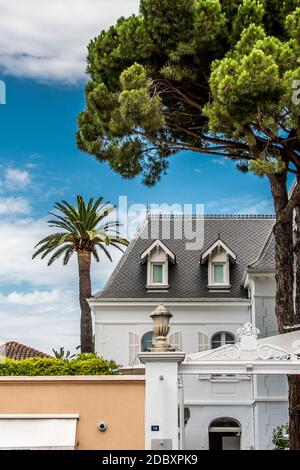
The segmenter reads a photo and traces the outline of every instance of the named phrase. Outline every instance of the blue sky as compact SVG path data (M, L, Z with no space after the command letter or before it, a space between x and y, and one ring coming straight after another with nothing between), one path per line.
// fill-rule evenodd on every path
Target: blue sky
M183 152L171 158L168 174L153 188L148 188L141 184L140 178L125 180L111 170L108 165L99 163L92 157L77 150L75 141L76 121L78 113L84 108L84 84L80 82L77 86L69 86L59 83L43 84L35 80L5 77L7 93L7 104L0 107L0 115L2 131L0 158L2 168L16 168L29 173L32 184L26 188L30 193L34 190L39 196L31 201L36 215L42 215L50 209L54 201L62 197L73 198L78 192L86 196L102 194L116 204L120 195L127 195L130 202L152 203L205 203L206 212L245 212L268 212L273 211L268 182L251 174L245 175L237 171L234 164L221 158L205 156L193 153Z
M62 7L58 0L52 0L50 8L44 0L26 0L31 7L23 11L24 3L16 0L9 6L5 0L0 0L0 6L4 8L5 35L0 32L0 78L6 82L6 105L0 105L1 136L0 159L0 341L17 340L46 351L63 346L73 349L78 343L79 310L77 303L77 277L75 260L66 268L59 263L50 270L42 261L30 261L34 244L47 232L47 214L55 201L65 198L72 201L77 193L87 197L100 195L116 204L120 195L128 196L128 203L205 204L205 213L273 213L272 202L267 180L239 173L232 162L185 152L172 157L168 173L155 188L145 188L139 178L129 181L115 174L106 164L100 164L92 157L77 151L75 142L76 116L84 108L84 57L88 39L113 22L121 13L128 14L136 9L138 2L134 0L124 3L119 0L65 0L65 9L74 6L74 18L71 10L58 34L53 34L58 13ZM113 265L105 260L93 268L94 290L102 286L118 258L115 253ZM84 17L81 11L88 2L92 11ZM24 14L20 23L11 20L20 14ZM76 38L78 45L76 49L69 38Z

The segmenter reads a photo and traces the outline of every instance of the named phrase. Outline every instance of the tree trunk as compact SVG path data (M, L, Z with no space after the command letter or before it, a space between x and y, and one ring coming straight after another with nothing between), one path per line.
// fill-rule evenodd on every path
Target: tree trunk
M300 380L300 376L294 375L288 376L289 394L289 445L291 450L300 450Z
M79 298L81 310L81 352L85 353L94 352L93 341L93 333L91 311L90 307L86 299L91 298L91 278L90 274L91 262L91 253L86 250L77 251L77 255L79 274Z
M294 258L293 235L293 219L292 215L286 215L284 211L288 202L288 194L286 182L286 175L282 173L273 175L269 177L272 191L276 216L276 222L274 227L275 249L275 263L276 271L275 275L276 287L276 299L275 312L277 320L279 333L286 333L284 326L292 326L294 323L294 269L293 262Z
M289 393L290 413L293 417L290 423L290 449L300 449L300 375L298 376L289 376ZM295 243L294 247L296 262L296 271L295 302L295 325L300 325L300 208L298 205L295 210L295 221L296 229L294 239L295 237ZM294 331L298 328L296 328L291 331Z
M295 234L295 245L294 252L295 250L296 271L296 276L295 299L295 312L297 324L299 324L300 322L300 206L295 207L295 223L296 227Z
M275 276L276 284L276 302L275 311L279 333L287 333L285 326L294 326L297 322L297 315L294 310L294 251L293 228L293 214L290 213L286 214L285 209L288 202L288 194L285 174L277 174L269 177L273 196L276 215L276 222L274 227L275 247L275 258L276 272ZM297 376L288 376L289 394L289 440L290 449L295 450L300 450L300 383Z

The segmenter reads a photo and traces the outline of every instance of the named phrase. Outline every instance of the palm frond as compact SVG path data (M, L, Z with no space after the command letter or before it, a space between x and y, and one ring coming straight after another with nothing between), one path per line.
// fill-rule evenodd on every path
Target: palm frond
M32 258L33 259L40 255L42 253L43 253L49 249L48 246L49 245L44 245L42 246L37 250L33 253Z
M97 231L95 230L87 230L86 232L89 237L89 238L92 242L95 238L96 236L97 238Z
M50 242L50 241L55 239L56 237L60 237L60 236L65 234L61 232L57 232L47 236L38 242L35 246L35 248L44 243L46 243Z
M129 242L128 240L120 237L110 237L111 243L115 243L123 245L128 246Z
M75 244L78 239L74 234L70 233L64 233L60 238L60 240L58 240L58 244L60 245L66 242L70 242Z
M62 201L62 203L56 203L54 207L58 210L62 212L64 214L68 221L70 221L74 227L74 229L80 233L82 236L83 232L82 227L78 222L80 221L80 216L78 212L69 204L66 201Z
M86 224L86 209L84 201L82 197L83 196L77 195L77 199L78 217L78 221L82 224L80 225L85 226Z
M91 197L88 202L87 207L87 213L91 213L92 211L94 201L95 200Z
M67 264L73 253L77 250L89 250L97 262L100 258L97 249L99 249L112 261L109 251L109 245L123 251L119 245L127 246L128 242L119 236L118 228L121 224L117 221L111 220L104 221L115 208L108 202L103 202L102 196L95 200L91 197L86 204L82 196L77 195L76 200L77 204L74 206L64 200L54 204L55 211L49 213L54 217L48 223L50 227L55 227L64 230L49 235L41 240L36 244L32 258L39 256L43 259L50 255L48 266L64 254L63 263Z
M105 254L110 261L112 261L112 258L109 252L105 246L106 245L101 244L103 243L98 243L97 246L104 251Z
M110 206L106 205L109 203L105 203L105 206L102 206L100 210L97 213L97 217L95 221L96 225L97 225L106 217L112 212L115 210L115 206Z
M46 257L56 249L58 247L55 245L53 245L49 247L45 247L45 248L41 256L41 259L44 259Z
M98 208L102 202L103 201L103 197L100 196L95 202L93 207L93 211L97 212ZM106 202L102 205L104 206L109 204L109 202Z
M121 247L116 243L112 242L111 241L110 246L112 246L116 248L123 253L125 251L121 248L123 247Z
M75 207L68 203L67 201L63 200L60 202L56 202L54 206L54 208L58 209L59 210L66 215L67 215L69 220L76 220L78 217L78 213Z
M50 212L49 214L54 216L56 218L53 220L48 220L48 224L54 226L58 225L59 226L63 227L65 230L72 231L77 230L77 229L72 220L68 219L65 217L61 216L58 214Z
M47 265L49 266L56 260L65 252L68 250L69 250L70 246L69 245L65 245L55 251L53 255L52 255L48 261Z
M67 265L69 261L75 250L74 246L70 246L66 251L63 259L63 265Z
M103 226L102 224L102 227L120 227L123 225L120 222L116 221L110 221L106 222Z
M97 262L101 261L100 260L99 256L97 252L97 249L94 247L92 251L92 254L94 258L96 261Z

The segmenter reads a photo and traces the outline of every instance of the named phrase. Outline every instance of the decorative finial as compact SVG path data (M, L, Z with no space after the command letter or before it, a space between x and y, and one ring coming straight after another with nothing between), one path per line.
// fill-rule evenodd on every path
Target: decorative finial
M163 352L174 351L174 349L168 344L167 340L167 336L171 327L169 325L170 319L173 316L166 306L160 303L151 315L150 315L153 321L153 334L154 338L153 343L153 347L149 350L152 352Z
M237 330L237 333L240 338L240 340L241 350L246 351L255 351L257 348L257 337L260 333L259 329L249 322L247 322L241 327Z
M148 219L150 212L149 207L149 203L147 200L146 207L146 215Z
M257 337L260 333L260 330L252 324L249 322L245 322L237 331L237 335L238 333L239 337L246 336L255 336L257 339Z

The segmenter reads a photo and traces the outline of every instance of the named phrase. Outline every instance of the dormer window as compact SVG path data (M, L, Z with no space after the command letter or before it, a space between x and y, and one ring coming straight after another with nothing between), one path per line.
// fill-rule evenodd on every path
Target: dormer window
M236 260L236 255L220 238L204 252L201 257L201 263L208 262L208 285L207 285L210 290L219 289L230 289L230 262L235 264Z
M156 240L142 253L141 258L141 262L143 263L147 262L147 281L146 285L147 289L168 289L169 287L168 278L169 280L169 262L176 263L175 256L167 247L162 241Z

